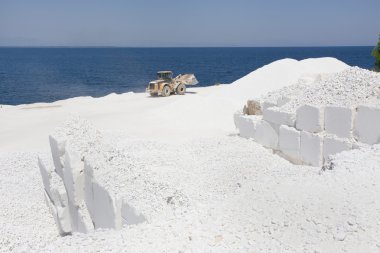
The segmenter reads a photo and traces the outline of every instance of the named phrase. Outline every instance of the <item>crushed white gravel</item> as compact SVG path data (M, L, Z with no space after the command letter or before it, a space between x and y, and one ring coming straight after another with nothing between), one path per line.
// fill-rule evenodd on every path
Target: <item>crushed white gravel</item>
M368 104L378 106L380 106L380 73L378 73L356 67L351 67L338 73L333 74L317 75L315 79L301 78L296 84L284 87L283 88L267 94L261 98L265 101L277 101L279 98L286 97L290 99L290 101L281 107L281 110L293 112L300 106L306 104L318 106L323 105L329 105L350 107L354 107L361 104Z
M76 234L72 236L58 237L53 220L43 202L42 185L35 160L37 155L32 153L0 157L2 187L10 187L12 191L2 196L0 212L1 221L0 232L3 236L0 247L4 252L13 249L28 249L35 251L71 252L76 251L91 252L95 251L130 252L244 252L252 250L258 252L336 252L346 250L353 252L374 252L380 250L380 201L376 194L380 191L380 146L347 152L335 157L333 170L322 171L312 167L292 165L254 142L235 136L175 142L150 141L138 139L126 139L119 135L107 137L111 139L121 140L116 145L135 162L156 173L157 180L181 190L191 204L168 209L145 223L126 227L119 231L109 230L99 230L89 234ZM145 196L153 201L156 195ZM10 227L8 220L14 221Z

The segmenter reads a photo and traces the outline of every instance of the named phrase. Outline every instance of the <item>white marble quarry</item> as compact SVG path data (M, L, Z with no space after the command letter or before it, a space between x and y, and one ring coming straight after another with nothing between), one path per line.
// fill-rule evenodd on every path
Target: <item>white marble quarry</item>
M340 106L325 106L324 116L325 130L328 134L332 134L338 137L343 138L351 138L352 134L354 114L354 110Z
M296 128L299 130L308 131L306 132L315 133L320 132L323 130L324 126L324 112L323 114L324 108L308 105L303 105L298 108L296 112Z
M304 131L301 132L300 147L300 152L301 158L304 163L309 165L318 167L322 166L323 162L322 155L323 141L322 137L316 134L311 133Z
M300 155L300 132L294 128L286 126L287 125L281 125L279 129L279 149L286 157L286 158L294 163L300 163L301 158Z
M87 233L99 228L108 228L119 229L125 224L136 224L146 221L145 217L136 210L121 197L116 197L115 192L106 187L96 179L97 174L96 171L100 170L97 158L98 156L94 157L94 161L87 161L85 157L74 148L71 142L66 139L64 134L57 136L53 135L49 137L54 165L55 169L47 168L39 158L38 162L45 191L45 195L46 203L55 220L59 234L63 236L71 234L75 232ZM80 147L84 150L88 150L90 147ZM107 166L107 160L100 165ZM102 173L97 176L101 177Z
M374 144L380 143L380 108L361 105L363 106L358 106L356 118L355 117L354 132L355 138L359 141L364 143L373 145Z
M327 135L324 139L323 144L323 156L326 161L330 155L333 155L338 153L344 151L352 149L352 143L347 139L339 139L335 137L327 137Z

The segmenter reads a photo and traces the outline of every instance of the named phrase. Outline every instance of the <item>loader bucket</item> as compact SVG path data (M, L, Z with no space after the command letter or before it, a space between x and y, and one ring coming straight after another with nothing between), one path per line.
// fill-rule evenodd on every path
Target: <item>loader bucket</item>
M198 84L198 80L196 78L194 74L185 74L183 75L178 75L175 79L175 81L178 81L186 85L194 85Z

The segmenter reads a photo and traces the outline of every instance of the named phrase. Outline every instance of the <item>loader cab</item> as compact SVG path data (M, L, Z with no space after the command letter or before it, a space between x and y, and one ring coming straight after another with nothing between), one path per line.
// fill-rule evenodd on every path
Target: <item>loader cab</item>
M167 80L171 80L173 77L173 72L169 71L161 71L157 72L157 79Z

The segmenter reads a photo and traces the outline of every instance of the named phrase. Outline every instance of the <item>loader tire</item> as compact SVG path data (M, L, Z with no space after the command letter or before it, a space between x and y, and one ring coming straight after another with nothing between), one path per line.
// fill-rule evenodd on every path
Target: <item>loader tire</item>
M178 85L176 89L176 93L179 95L184 95L186 91L186 86L183 84L179 84L181 85Z
M165 97L169 96L171 93L170 89L168 85L165 85L162 90L162 96Z

